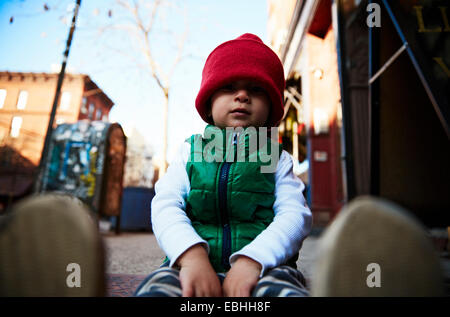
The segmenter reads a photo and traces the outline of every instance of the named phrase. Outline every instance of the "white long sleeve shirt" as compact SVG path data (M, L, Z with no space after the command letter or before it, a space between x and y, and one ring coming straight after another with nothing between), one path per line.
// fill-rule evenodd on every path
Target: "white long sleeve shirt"
M304 185L300 179L294 175L292 159L288 152L283 150L280 157L275 174L275 201L273 206L274 218L271 224L264 230L250 243L240 250L232 254L229 259L231 266L239 255L247 256L262 265L261 276L269 269L281 265L298 253L304 240L311 230L312 222L311 212L306 203L302 193ZM203 244L209 253L209 247L207 242L199 236L193 227L185 211L187 197L190 191L190 183L186 169L186 165L190 154L190 144L185 141L178 151L176 158L168 168L165 175L155 183L155 195L152 201L151 215L153 231L160 246L170 260L170 267L174 266L179 256L195 244Z

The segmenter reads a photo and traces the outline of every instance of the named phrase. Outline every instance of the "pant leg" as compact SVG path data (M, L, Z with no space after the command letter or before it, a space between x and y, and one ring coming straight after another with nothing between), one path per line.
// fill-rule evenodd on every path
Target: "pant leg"
M165 262L161 267L150 274L138 287L133 296L144 297L181 297L182 293L181 284L179 278L179 270L168 267L168 262ZM223 283L225 277L225 273L217 273L217 275L221 284Z
M289 266L280 266L268 271L258 282L252 292L252 297L304 297L309 296L309 292L306 287L306 282L301 272Z
M134 296L143 297L182 297L182 291L180 282L179 277L179 270L167 267L161 267L153 272L140 284L135 292Z

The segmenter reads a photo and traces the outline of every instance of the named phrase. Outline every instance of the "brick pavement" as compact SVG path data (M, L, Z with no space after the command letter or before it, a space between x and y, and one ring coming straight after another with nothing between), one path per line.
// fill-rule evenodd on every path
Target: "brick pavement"
M159 266L164 257L164 253L160 249L153 234L149 233L132 233L124 232L119 235L110 232L102 234L106 255L106 292L108 297L127 297L132 296L135 290L146 276Z
M106 252L107 295L108 296L131 296L136 288L144 278L159 266L164 258L164 254L159 247L153 234L151 233L121 233L119 236L109 232L102 234ZM315 259L315 247L317 243L317 237L311 236L305 240L299 256L298 267L308 281L311 277L313 264Z

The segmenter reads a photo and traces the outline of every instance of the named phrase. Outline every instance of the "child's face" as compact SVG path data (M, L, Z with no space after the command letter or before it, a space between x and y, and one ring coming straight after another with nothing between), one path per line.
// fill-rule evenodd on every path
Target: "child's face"
M268 96L264 89L258 84L252 81L246 80L237 80L217 90L211 97L211 108L209 114L213 117L214 125L221 128L232 127L247 127L251 126L258 127L264 126L268 118L270 110L270 101Z

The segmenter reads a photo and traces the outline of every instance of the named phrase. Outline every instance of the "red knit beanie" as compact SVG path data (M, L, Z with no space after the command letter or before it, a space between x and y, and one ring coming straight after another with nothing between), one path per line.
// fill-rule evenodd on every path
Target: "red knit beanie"
M200 90L196 99L196 108L203 120L209 123L207 112L207 106L208 100L216 90L233 81L244 79L254 81L258 83L265 89L269 96L271 101L271 109L269 121L269 126L278 126L284 114L284 108L283 104L285 84L283 65L277 55L267 46L262 41L259 37L253 34L247 33L235 39L224 43L215 48L210 54L207 59L202 74L202 80Z

